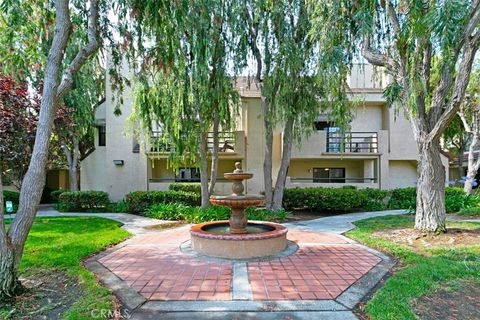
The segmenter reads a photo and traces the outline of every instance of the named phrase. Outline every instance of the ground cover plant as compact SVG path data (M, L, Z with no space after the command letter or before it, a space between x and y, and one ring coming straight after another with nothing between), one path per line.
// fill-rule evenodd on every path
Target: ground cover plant
M389 253L399 260L400 264L392 275L367 303L363 311L372 319L417 319L415 312L417 305L424 303L423 299L430 297L437 291L456 283L467 282L478 286L480 279L480 223L458 222L447 222L447 233L434 237L413 229L414 221L413 216L388 216L384 217L373 218L355 222L356 228L345 235L371 247ZM454 312L463 312L463 310L452 310L445 305L442 318L455 318ZM464 314L459 317L474 319L479 316L478 310L476 314Z
M34 288L28 289L12 302L0 302L0 319L47 319L56 318L59 312L63 314L61 318L70 319L92 319L92 313L101 310L113 310L115 306L114 298L107 289L98 284L93 274L86 270L81 264L82 259L113 244L120 242L129 236L128 232L120 228L121 224L111 220L94 217L64 217L60 218L37 218L33 226L25 247L24 257L20 266L20 276L26 279L23 283L38 283ZM60 295L54 292L60 290ZM47 302L48 297L53 301ZM45 286L48 290L42 290Z
M213 206L206 208L188 206L180 203L160 203L152 206L145 212L145 216L158 219L184 221L191 223L199 223L222 220L228 220L230 217L230 209L228 208L217 206ZM283 221L291 214L285 210L271 211L261 208L252 208L246 208L247 219L251 220L272 221Z

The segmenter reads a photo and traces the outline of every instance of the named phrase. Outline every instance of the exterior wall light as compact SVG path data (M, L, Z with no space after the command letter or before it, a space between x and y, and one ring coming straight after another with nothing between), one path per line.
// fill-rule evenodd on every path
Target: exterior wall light
M119 166L123 166L124 164L124 160L113 160L114 165Z

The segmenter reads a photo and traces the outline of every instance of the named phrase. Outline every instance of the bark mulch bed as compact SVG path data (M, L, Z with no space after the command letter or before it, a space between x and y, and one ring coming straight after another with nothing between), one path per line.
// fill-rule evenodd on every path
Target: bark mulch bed
M49 319L47 320L61 319L61 315L72 306L81 294L81 289L77 283L62 272L55 271L30 274L20 279L25 288L23 292L13 300L9 302L0 302L0 318L7 320L18 320Z
M448 228L446 233L435 235L431 235L412 228L404 228L400 229L393 229L377 231L372 235L399 244L406 245L416 251L419 252L425 253L424 249L445 248L451 248L463 245L474 245L480 243L480 229L456 228Z
M441 319L450 320L458 320L456 319L469 320L480 319L480 284L469 281L461 281L447 284L436 291L428 295L424 296L412 303L412 308L417 316L423 320L436 320Z

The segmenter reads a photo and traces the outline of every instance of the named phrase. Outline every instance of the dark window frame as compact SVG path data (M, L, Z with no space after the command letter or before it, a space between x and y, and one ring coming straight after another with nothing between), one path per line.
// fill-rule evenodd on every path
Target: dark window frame
M183 168L179 169L178 173L175 174L175 182L200 182L200 172L199 168L193 167L185 167L187 168ZM185 176L188 171L190 177L185 177Z
M100 147L106 146L106 126L99 126L97 127L98 131L98 146L102 146Z

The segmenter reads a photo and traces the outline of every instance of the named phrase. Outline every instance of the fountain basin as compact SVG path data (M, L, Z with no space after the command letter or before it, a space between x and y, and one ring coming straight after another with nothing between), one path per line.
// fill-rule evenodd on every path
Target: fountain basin
M245 259L270 256L277 254L286 249L287 245L287 240L286 235L288 231L286 227L276 223L256 221L247 223L247 231L252 233L243 233L241 234L229 233L229 221L216 221L196 225L191 228L191 238L192 248L199 253L210 256L232 259Z

